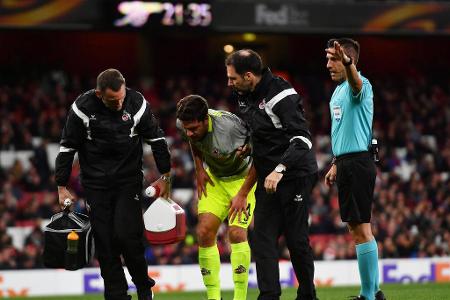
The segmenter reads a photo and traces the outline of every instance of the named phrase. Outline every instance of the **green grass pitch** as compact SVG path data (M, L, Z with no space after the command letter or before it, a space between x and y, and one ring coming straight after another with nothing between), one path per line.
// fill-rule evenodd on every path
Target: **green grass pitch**
M427 283L425 284L409 284L401 285L395 284L383 285L382 289L385 293L387 300L403 300L407 299L416 300L450 300L450 283ZM322 287L318 289L318 296L320 300L345 300L352 295L357 295L359 291L359 287ZM160 293L155 295L155 300L203 300L207 298L204 292L182 292L180 293ZM103 300L102 295L85 295L81 296L66 296L44 297L13 298L17 300L23 300L27 299L34 300ZM295 289L290 288L284 289L280 300L294 300L296 293ZM256 289L250 289L248 295L248 300L256 300L258 293ZM225 291L223 294L223 300L232 300L233 296L232 291ZM134 294L133 299L138 299Z

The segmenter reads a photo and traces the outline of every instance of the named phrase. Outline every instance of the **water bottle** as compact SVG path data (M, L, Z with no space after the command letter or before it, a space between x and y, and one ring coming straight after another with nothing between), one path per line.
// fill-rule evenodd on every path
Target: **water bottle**
M77 257L78 259L78 250L79 236L76 232L72 230L67 236L67 246L65 258L65 265L67 270L77 270L78 268Z
M159 186L150 186L146 188L145 193L145 194L147 197L151 197L158 198L160 194L160 190Z
M377 139L372 139L372 150L373 158L374 162L379 162L379 155L378 151L379 153L378 143Z

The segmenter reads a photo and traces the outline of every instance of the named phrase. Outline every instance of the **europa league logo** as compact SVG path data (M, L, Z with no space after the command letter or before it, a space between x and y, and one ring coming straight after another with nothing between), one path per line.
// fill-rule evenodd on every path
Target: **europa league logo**
M50 1L46 0L22 0L20 1L0 1L0 25L17 26L31 26L45 24L51 21L66 15L75 10L78 6L84 2L83 0L54 0Z

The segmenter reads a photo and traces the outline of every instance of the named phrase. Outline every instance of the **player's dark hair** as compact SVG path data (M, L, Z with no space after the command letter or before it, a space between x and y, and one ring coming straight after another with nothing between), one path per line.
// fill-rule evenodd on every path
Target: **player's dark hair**
M177 109L176 116L179 120L184 121L202 121L207 118L208 108L209 108L206 99L201 96L197 95L188 95L181 99L177 104Z
M99 74L97 78L97 89L103 92L104 91L109 88L110 89L116 92L119 91L122 85L125 84L125 79L121 73L118 70L114 69L107 69Z
M345 54L349 56L353 59L353 63L356 65L359 59L360 49L360 45L357 41L350 38L332 38L334 39L330 39L327 43L327 48L333 48L334 46L334 42L336 41L343 47Z
M232 53L226 58L225 63L226 66L233 66L238 74L242 75L247 72L251 72L255 75L260 76L262 73L263 68L261 56L256 52L250 49L242 49Z

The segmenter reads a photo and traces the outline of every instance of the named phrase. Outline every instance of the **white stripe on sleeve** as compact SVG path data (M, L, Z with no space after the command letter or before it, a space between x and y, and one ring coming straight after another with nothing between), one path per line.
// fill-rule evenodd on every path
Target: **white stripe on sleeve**
M77 106L75 102L72 104L72 108L75 114L82 120L87 132L87 139L91 140L92 139L90 134L89 121L89 117L84 114Z
M133 117L134 124L133 125L131 129L130 136L131 137L138 135L135 132L135 128L139 123L141 118L145 111L146 107L146 102L145 98L142 98L143 101L139 110Z
M58 151L63 152L74 152L77 150L75 149L62 146L60 146L60 150Z
M291 142L295 139L299 139L303 141L306 145L307 143L308 148L311 149L312 147L312 142L307 138L303 136L295 136L291 138L290 141Z
M273 111L273 107L280 101L288 96L292 95L297 94L297 93L294 88L289 88L291 89L286 89L282 91L276 95L265 104L265 110L271 119L273 124L276 128L282 128L282 125L279 118Z
M148 139L144 140L149 143L153 143L161 140L165 140L165 137L159 137L161 138Z

